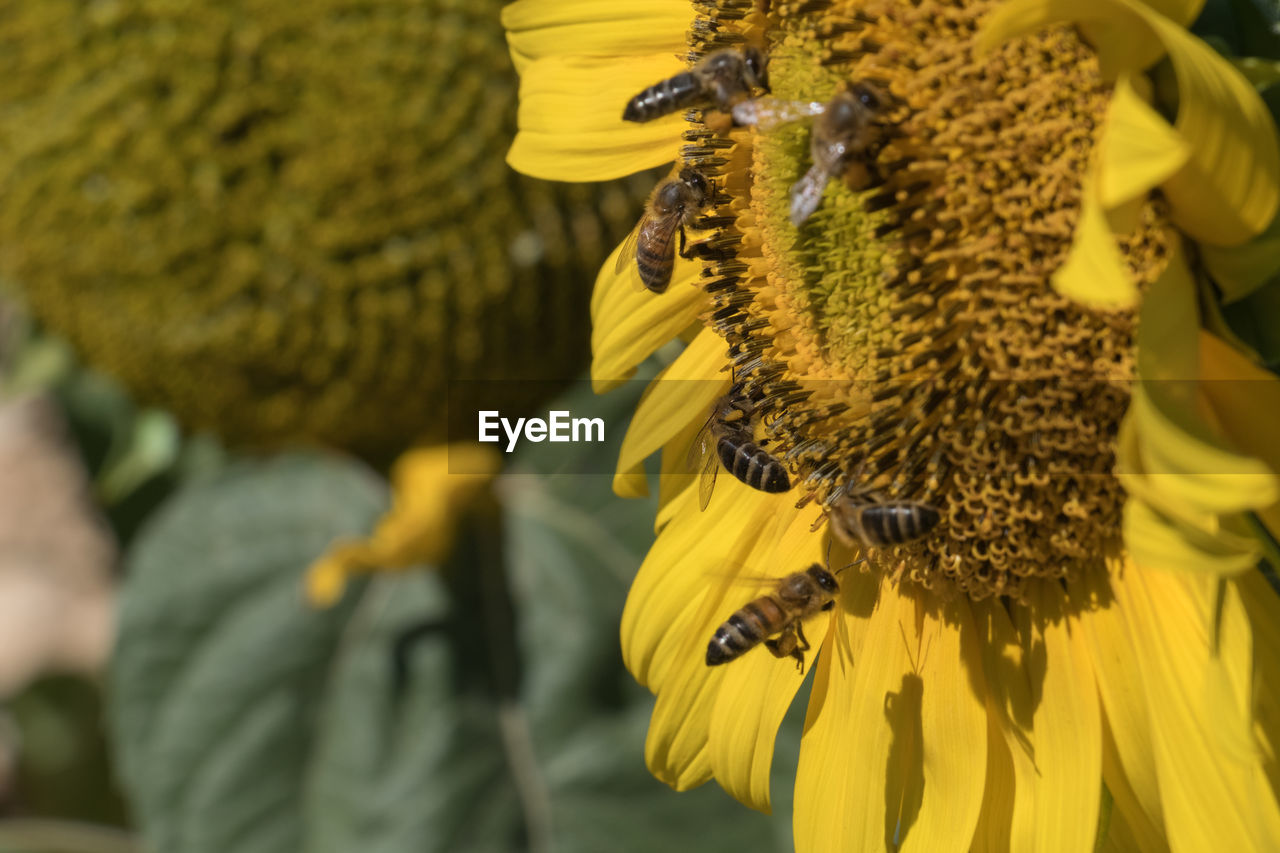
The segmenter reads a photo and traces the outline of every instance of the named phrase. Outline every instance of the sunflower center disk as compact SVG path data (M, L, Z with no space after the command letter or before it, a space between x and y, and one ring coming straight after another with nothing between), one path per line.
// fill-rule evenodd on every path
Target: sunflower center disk
M971 44L990 2L777 2L766 15L724 0L705 9L690 38L695 54L743 39L766 46L774 98L824 102L852 83L872 84L889 96L875 122L877 144L825 188L818 210L797 228L789 218L791 186L810 168L810 120L733 132L733 149L694 120L683 160L715 177L724 192L709 243L706 285L715 306L707 321L727 339L737 375L762 399L761 418L771 451L787 461L806 496L827 505L845 495L867 495L870 501L917 501L937 508L943 520L923 538L874 551L871 565L925 585L953 584L971 596L1018 595L1029 578L1066 577L1116 550L1123 492L1113 475L1114 445L1133 373L1134 313L1089 311L1054 292L1049 278L1067 256L1079 213L1081 188L1110 94L1090 47L1069 27L1050 29L977 58ZM1140 288L1161 273L1174 239L1159 199L1149 199L1120 247Z

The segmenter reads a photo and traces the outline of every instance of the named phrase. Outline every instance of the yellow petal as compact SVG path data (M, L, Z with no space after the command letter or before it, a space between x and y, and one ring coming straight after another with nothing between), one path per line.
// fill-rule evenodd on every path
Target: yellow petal
M1222 514L1271 505L1276 499L1275 477L1262 461L1231 450L1219 439L1193 434L1182 426L1194 421L1171 419L1151 398L1149 383L1135 389L1130 407L1135 426L1140 432L1143 469L1169 501L1178 501L1197 510Z
M992 750L997 769L996 776L1002 786L1012 786L997 799L987 802L982 817L982 844L989 850L1032 850L1034 842L1039 770L1036 765L1033 725L1036 704L1032 693L1028 657L1003 604L995 602L981 602L975 605L975 620L983 657L990 719L1003 745L1003 750Z
M1185 266L1175 257L1152 287L1143 305L1138 335L1138 370L1142 383L1134 388L1132 403L1126 419L1137 433L1139 464L1163 495L1165 514L1175 513L1174 503L1184 504L1190 513L1224 514L1271 505L1280 497L1280 484L1262 461L1232 449L1226 440L1214 435L1204 416L1200 397L1205 383L1200 383L1199 324L1195 290Z
M1016 798L1016 778L1014 766L1000 721L1001 712L992 705L989 696L987 714L988 727L986 740L988 748L985 784L982 807L972 846L973 853L1006 853L1012 849L1011 834Z
M489 485L501 466L501 456L489 446L463 443L412 450L398 458L391 472L392 505L367 540L337 543L308 570L307 595L316 606L331 606L341 595L347 578L354 574L420 565L439 565L451 552L459 516L485 496Z
M769 783L772 758L778 728L803 680L790 658L779 660L762 650L755 650L723 667L726 671L712 714L709 732L713 774L726 791L746 805L764 812L770 811ZM751 552L747 572L767 570L773 575L797 571L824 559L820 537L809 532L810 519L793 509L791 523L781 537L759 540L760 546ZM824 613L804 622L804 631L812 647L806 658L811 665L828 631L829 615ZM729 605L735 607L744 604L749 594L739 594Z
M724 677L712 712L709 730L712 772L718 782L733 796L745 805L765 813L771 812L769 786L771 765L778 728L803 680L790 659L781 661L760 650L724 666ZM813 648L807 655L812 662L824 640L830 621L824 613L822 619L806 621L805 634Z
M1280 156L1274 123L1259 95L1242 75L1203 41L1166 19L1148 13L1147 20L1167 48L1178 82L1180 98L1175 127L1192 151L1192 160L1163 186L1175 222L1192 237L1209 244L1238 245L1263 232L1274 217L1280 198Z
M1137 448L1135 418L1122 422L1118 447L1116 472L1129 497L1124 507L1123 530L1126 547L1137 565L1182 571L1227 574L1249 569L1256 561L1259 546L1256 539L1235 529L1239 524L1224 525L1222 517L1189 502L1183 496L1187 490L1169 489L1168 484L1177 475L1147 476L1143 451Z
M1254 708L1253 663L1254 657L1253 634L1238 583L1226 581L1219 585L1218 608L1211 626L1216 632L1213 637L1215 654L1220 665L1212 668L1201 689L1208 695L1207 715L1231 714L1232 718L1212 730L1217 737L1219 753L1243 762L1256 762L1263 756L1255 736L1252 713Z
M643 468L645 460L693 422L700 426L707 419L712 403L724 393L728 383L728 374L719 372L727 363L724 340L711 330L704 328L695 340L665 369L650 383L633 416L620 451L614 488L622 496L643 496L648 488L636 495L636 485L644 485ZM687 468L680 473L687 485L691 473Z
M1166 826L1174 850L1268 850L1280 830L1280 811L1256 755L1241 756L1222 747L1240 739L1240 735L1224 735L1218 727L1239 727L1248 715L1234 690L1208 690L1231 682L1230 674L1213 675L1225 665L1221 655L1230 649L1214 649L1212 627L1217 611L1212 595L1220 588L1216 578L1135 569L1113 577L1112 586L1142 660L1142 684L1148 698L1152 739Z
M1280 380L1272 373L1255 365L1221 339L1206 332L1201 332L1200 343L1202 378L1201 388L1210 416L1219 429L1232 443L1263 462L1270 472L1280 472L1280 444L1271 425L1280 422ZM1280 504L1274 503L1268 506L1259 506L1254 509L1273 536L1280 534Z
M756 540L779 535L796 512L786 496L771 495L751 488L728 476L717 482L715 501L722 502L718 511L700 512L693 492L680 496L678 511L654 542L636 576L622 615L621 636L624 662L638 681L657 693L686 664L705 668L705 648L715 627L740 605L726 605L723 599L743 593L734 579L741 573L761 574L747 565ZM693 598L706 596L693 641L672 628ZM692 642L697 653L680 651L679 645Z
M982 790L981 770L986 759L986 721L976 649L967 643L972 630L967 618L967 602L953 602L944 613L923 613L924 593L905 593L884 582L875 605L875 582L862 576L843 599L829 655L824 653L809 709L796 783L795 828L797 850L867 850L891 848L937 851L968 849L978 819Z
M1257 548L1247 539L1226 536L1222 532L1208 533L1183 521L1177 522L1158 512L1147 502L1129 500L1125 505L1122 525L1125 543L1137 565L1174 571L1216 574L1232 574L1250 569L1257 563Z
M1033 595L1034 609L1023 609L1021 633L1028 646L1028 660L1032 686L1041 684L1033 724L1036 763L1040 771L1036 794L1035 850L1092 851L1095 838L1101 790L1101 726L1099 706L1089 652L1081 633L1068 618L1066 598L1060 587L1046 583L1035 588L1039 596ZM1043 643L1043 649L1037 652L1035 646Z
M1168 845L1163 836L1163 816L1156 770L1150 742L1150 726L1141 679L1142 662L1138 657L1122 612L1113 600L1106 575L1098 573L1073 580L1068 588L1072 600L1087 605L1081 615L1079 623L1088 646L1105 715L1104 748L1104 777L1115 799L1115 807L1123 816L1131 834L1140 840L1145 849L1159 849ZM1117 561L1108 564L1108 572L1134 570Z
M1100 853L1150 853L1168 850L1168 845L1145 840L1130 826L1126 815L1113 809L1105 837L1100 840L1099 849Z
M659 504L654 523L655 533L663 529L673 516L676 498L686 492L690 492L698 488L698 478L688 476L688 449L701 429L701 424L695 421L690 423L682 430L663 448L659 476Z
M1059 23L1080 23L1085 27L1089 41L1095 46L1104 76L1112 80L1121 73L1145 69L1156 61L1164 51L1154 33L1141 25L1141 20L1124 0L1011 0L998 6L983 22L975 44L975 51L982 52L992 50L1004 42Z
M659 693L651 719L645 747L646 765L654 776L678 791L688 790L707 782L712 776L707 738L711 712L722 681L726 674L724 670L704 666L698 677L681 678ZM678 627L688 629L683 621Z
M1065 296L1089 306L1106 310L1129 308L1137 302L1138 291L1113 234L1094 179L1086 175L1082 194L1080 215L1067 257L1051 279L1054 288Z
M1241 246L1221 247L1206 244L1201 246L1201 258L1213 279L1222 290L1222 301L1229 304L1247 296L1275 277L1280 270L1280 217L1275 217L1266 231L1253 240Z
M916 792L908 785L897 802L904 803L922 799L914 826L897 826L903 850L933 851L966 850L975 831L983 801L982 775L986 764L988 724L980 648L973 640L976 632L969 603L959 597L925 615L916 648L910 650L912 661L919 671L905 674L893 706L885 711L898 719L890 726L901 733L904 719L911 720L912 686L918 683L921 693L919 705L922 792Z
M517 71L522 73L529 62L546 57L568 55L591 56L622 56L665 53L676 54L685 50L685 35L692 17L689 4L683 0L623 0L603 4L595 0L518 0L503 8L501 16Z
M1184 27L1189 27L1198 17L1204 5L1205 0L1140 0L1144 5Z
M1216 423L1234 444L1263 462L1271 472L1280 472L1280 441L1274 426L1280 422L1280 377L1254 364L1219 338L1203 331L1199 336L1202 381L1201 389Z
M901 689L903 676L911 669L898 625L901 599L890 586L867 574L842 581L842 598L832 637L819 660L805 724L796 778L793 819L796 850L811 852L885 849L893 835L893 828L886 829L886 774L895 736L884 713L884 697ZM914 616L904 614L903 621L914 631ZM884 593L876 606L877 592Z
M1142 196L1174 174L1185 164L1191 151L1180 135L1135 91L1132 75L1125 74L1118 80L1110 101L1097 152L1099 167L1099 197L1103 206L1109 210Z
M1131 4L1105 0L1018 0L999 6L984 22L978 41L977 50L989 50L1004 41L1059 22L1079 22L1087 40L1097 49L1105 77L1111 79L1124 70L1145 69L1159 58L1164 51L1154 34L1146 30L1125 6L1138 6L1148 13L1162 15L1183 26L1189 25L1198 15L1204 0L1139 0Z
M1184 28L1188 27L1197 19L1204 4L1205 0L1134 0L1134 4L1142 6L1151 11L1170 19Z
M711 777L709 738L711 713L728 668L705 665L706 647L714 632L733 612L763 591L737 580L739 574L759 571L753 556L760 542L773 546L797 514L787 499L755 490L726 477L723 512L689 514L706 518L679 519L660 534L658 542L695 530L701 534L690 558L660 567L662 589L655 589L653 580L638 578L624 612L624 657L639 664L647 648L653 648L652 663L647 666L648 685L659 694L646 745L646 762L655 776L680 790L699 784ZM655 545L640 572L644 573L654 557ZM627 640L633 631L639 642ZM759 648L747 654L764 654Z
M1101 789L1101 720L1088 649L1077 626L1069 626L1065 596L1057 585L1043 583L1034 589L1032 606L1018 606L1014 611L1018 624L1016 630L999 604L980 607L987 683L1001 717L1005 741L1014 764L1015 787L1014 808L1008 817L1010 849L1033 851L1089 851L1093 849Z
M521 77L517 118L518 132L506 159L515 170L537 178L576 182L610 180L670 162L678 151L685 122L679 113L643 124L622 121L621 114L628 99L647 86L679 72L685 65L668 52L622 57L551 56L527 64Z
M1125 774L1118 746L1104 715L1103 722L1103 779L1112 800L1110 812L1105 815L1100 830L1104 835L1104 849L1115 850L1156 851L1169 850L1161 825L1150 818L1142 803L1138 794Z
M697 510L696 495L690 494L677 500L679 512L653 543L635 577L624 608L621 623L621 638L624 663L639 683L656 692L670 663L670 655L658 655L659 646L675 638L669 628L706 584L706 573L728 557L728 541L704 540L711 527Z
M1246 610L1252 630L1255 648L1253 682L1255 690L1255 733L1270 786L1273 791L1280 790L1280 763L1276 760L1280 742L1280 671L1280 604L1280 598L1260 572L1249 572L1232 581L1238 585L1241 599Z
M633 271L625 267L622 274L615 273L616 259L622 248L621 244L603 265L597 279L592 298L592 382L597 393L616 387L632 375L637 365L695 321L708 304L707 295L698 285L702 263L677 257L671 283L665 293L657 294L634 287L631 278Z

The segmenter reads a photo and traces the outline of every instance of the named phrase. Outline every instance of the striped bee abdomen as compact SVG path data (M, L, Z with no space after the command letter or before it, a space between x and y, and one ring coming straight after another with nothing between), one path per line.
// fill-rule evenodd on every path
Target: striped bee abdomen
M783 608L771 596L764 596L749 603L737 611L717 629L707 648L706 661L707 665L718 665L735 659L758 644L767 637L785 627L789 619Z
M791 486L786 469L777 459L754 443L731 435L724 435L719 438L717 445L718 455L723 466L742 482L756 489L770 493L787 492Z
M921 537L939 523L941 516L935 508L924 503L903 503L872 504L861 511L861 525L870 544L881 546L899 544Z
M670 235L644 233L636 243L636 264L642 282L649 290L659 293L665 291L670 282L674 265L673 246ZM660 221L647 221L640 226L651 231L664 227L664 223Z
M645 89L633 97L626 105L623 115L623 120L635 122L646 122L671 113L696 101L703 92L703 88L698 79L692 72L684 71Z

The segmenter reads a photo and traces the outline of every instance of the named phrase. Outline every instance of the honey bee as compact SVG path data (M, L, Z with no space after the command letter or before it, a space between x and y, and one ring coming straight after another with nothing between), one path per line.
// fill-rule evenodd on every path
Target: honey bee
M924 536L941 521L941 513L932 505L913 501L896 501L856 500L849 495L835 501L828 510L833 534L845 545L887 546L903 544Z
M832 609L839 589L834 573L816 563L805 570L792 573L781 579L775 590L748 603L728 618L715 632L707 647L706 664L712 666L732 661L762 642L776 658L791 657L797 661L797 668L803 673L804 653L811 647L803 633L802 620L816 613Z
M836 95L815 120L811 136L810 150L813 164L803 177L791 188L791 221L798 226L807 220L820 204L822 194L829 179L843 174L852 162L866 155L879 139L879 133L874 121L884 109L887 99L881 91L867 83L858 83Z
M686 167L680 171L678 177L666 179L655 188L646 205L646 210L638 225L628 237L618 255L614 271L620 273L627 264L634 262L642 285L654 293L663 293L669 285L674 265L675 246L674 237L679 231L679 254L687 259L693 255L687 248L685 228L694 226L697 215L714 197L714 188L706 178L694 169Z
M700 509L704 510L709 505L720 464L741 481L758 490L770 493L787 492L791 487L788 471L780 461L753 441L750 426L753 407L735 391L731 390L715 404L706 423L695 438L689 453L690 467L700 471L699 490Z
M750 95L755 87L768 91L767 59L759 49L750 46L739 49L722 49L708 54L692 67L643 90L628 101L622 117L625 121L646 122L685 108L711 105L726 111L737 97Z

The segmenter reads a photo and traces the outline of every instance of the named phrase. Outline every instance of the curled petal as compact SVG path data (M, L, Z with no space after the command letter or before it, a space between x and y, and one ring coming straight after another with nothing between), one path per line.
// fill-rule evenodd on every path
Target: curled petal
M338 601L350 576L375 571L401 569L416 565L439 565L452 549L457 521L467 508L486 498L490 484L501 467L501 456L491 447L466 442L408 451L397 460L391 472L392 506L366 540L337 543L307 571L306 594L315 606L327 607Z
M1198 240L1217 245L1237 245L1262 232L1271 221L1280 202L1280 153L1273 121L1261 98L1247 80L1212 48L1156 9L1135 0L1013 0L994 11L984 24L978 45L990 50L1002 41L1052 24L1086 22L1107 77L1140 71L1167 52L1177 78L1180 106L1173 126L1191 154L1186 164L1162 184L1178 226Z

